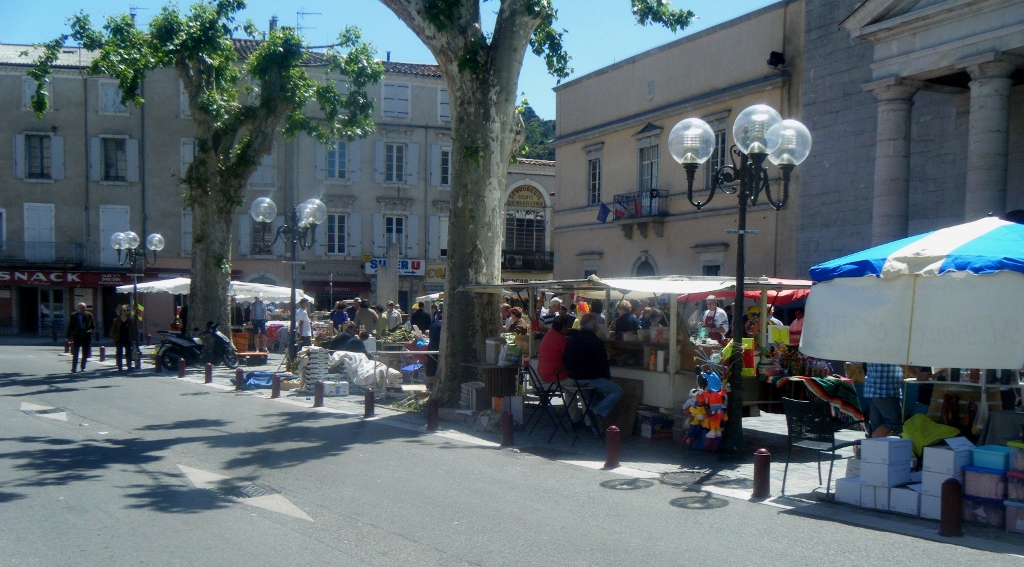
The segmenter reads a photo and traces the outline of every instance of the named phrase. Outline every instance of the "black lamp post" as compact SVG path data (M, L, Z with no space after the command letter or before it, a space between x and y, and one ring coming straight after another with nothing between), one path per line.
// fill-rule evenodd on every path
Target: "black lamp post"
M277 206L270 198L262 197L254 200L250 208L251 217L258 223L262 243L267 247L282 239L291 245L291 301L289 358L294 360L297 352L297 336L295 323L296 299L296 280L294 266L297 262L297 248L305 250L315 245L315 228L326 220L326 206L318 199L310 199L293 208L288 223L278 228L271 239L269 236L271 224L277 215Z
M141 247L139 236L131 231L114 233L110 240L112 246L117 252L118 263L122 266L130 265L133 279L133 291L131 299L132 316L135 323L135 333L132 342L132 352L136 368L141 368L141 350L139 346L139 322L137 304L137 295L138 263L141 256L143 266L150 266L155 265L158 252L164 248L165 241L161 234L155 233L149 235L146 240L146 248L153 253L151 262L147 251Z
M803 124L795 120L783 120L777 111L766 105L752 105L738 115L733 127L734 144L731 149L731 164L722 165L713 174L707 199L694 201L693 184L697 168L712 155L715 145L714 131L700 118L689 118L678 122L669 134L669 149L674 159L683 165L686 175L688 201L699 210L710 202L717 191L737 195L739 201L737 230L731 232L737 233L737 260L732 332L734 345L729 363L730 394L728 404L728 416L721 451L730 454L746 453L742 427L743 370L742 345L745 332L742 320L745 277L745 235L758 232L746 230L746 214L748 205L756 205L763 191L768 203L775 210L783 209L788 199L789 184L792 170L807 157L811 146L811 135ZM766 159L778 166L782 177L782 192L780 200L772 197L768 170L764 164Z

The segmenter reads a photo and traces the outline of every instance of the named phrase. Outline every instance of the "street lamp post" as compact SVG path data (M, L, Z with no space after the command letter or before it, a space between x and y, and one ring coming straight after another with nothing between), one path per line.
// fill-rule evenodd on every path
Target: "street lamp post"
M305 250L315 245L315 228L326 220L326 206L318 199L310 199L293 208L287 223L277 229L272 238L269 237L270 227L277 214L277 206L270 198L262 197L253 201L250 210L250 215L258 224L263 246L270 246L281 239L291 245L291 301L289 358L294 360L297 352L297 336L295 326L296 296L296 282L294 266L297 262L297 248Z
M152 261L150 261L147 251L141 247L139 235L131 231L114 233L110 240L112 246L117 252L118 263L122 266L131 265L133 281L133 291L131 299L132 316L135 323L135 332L131 346L136 368L141 368L141 351L139 343L139 321L137 305L137 295L138 263L141 256L143 266L150 266L155 265L158 252L164 248L165 241L161 234L155 233L149 235L146 240L146 249L152 252Z
M710 202L717 191L737 195L739 201L737 230L731 232L737 233L737 259L732 331L733 347L729 365L729 380L731 392L728 404L728 420L721 450L732 455L746 452L742 427L743 370L742 345L745 332L742 321L745 277L745 235L758 233L746 229L746 216L748 205L756 205L763 191L770 206L777 211L784 207L788 199L791 173L808 155L811 145L811 134L801 122L791 119L783 120L778 112L769 106L757 104L747 108L738 115L733 126L734 144L731 149L731 162L714 170L707 199L694 201L693 184L697 168L711 157L715 147L715 134L708 124L699 118L687 118L676 124L669 135L669 150L675 160L683 165L686 175L688 200L699 211ZM769 172L764 163L766 159L779 167L782 180L782 193L777 201L772 195Z

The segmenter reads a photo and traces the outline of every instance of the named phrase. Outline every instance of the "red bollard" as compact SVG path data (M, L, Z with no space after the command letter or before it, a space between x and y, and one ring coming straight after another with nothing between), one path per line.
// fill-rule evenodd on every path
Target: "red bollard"
M620 463L620 456L621 438L620 429L616 426L612 425L607 428L605 437L606 455L606 460L604 468L609 469L613 469L618 467Z
M205 372L204 383L212 383L212 375L213 367L212 363L205 363Z
M514 445L513 430L514 430L512 412L504 411L501 415L501 446L505 447Z
M314 400L313 407L316 408L323 407L324 403L324 384L322 380L317 380L315 384L314 391Z
M939 535L945 537L962 537L963 509L962 501L963 491L961 484L956 478L950 478L943 482L941 488L941 499Z
M148 346L152 346L152 336L151 334L147 334L146 337L146 345Z
M64 344L64 352L66 353L70 353L71 344L71 340L66 340Z
M765 499L770 497L770 472L771 454L767 449L761 448L755 452L754 460L753 481L753 489L752 498L757 499Z
M99 361L104 363L105 359L105 346L100 346L99 349Z
M366 388L364 395L364 418L374 417L375 408L374 405L375 405L374 390L371 388Z
M181 378L185 377L186 369L186 362L184 358L180 358L178 361L178 377Z
M244 382L244 373L242 368L236 368L235 385L235 390L239 391L243 390Z
M160 356L154 355L154 373L159 374L162 370L162 362ZM140 360L141 362L141 357Z
M438 428L438 421L439 403L434 397L427 400L427 422L426 429L429 431L436 431Z
M274 399L280 398L281 379L279 374L275 373L272 378L271 398Z

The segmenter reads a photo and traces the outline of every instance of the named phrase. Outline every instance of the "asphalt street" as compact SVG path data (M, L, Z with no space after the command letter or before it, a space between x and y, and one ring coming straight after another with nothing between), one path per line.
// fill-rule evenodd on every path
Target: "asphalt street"
M549 459L451 429L427 433L416 419L379 408L377 418L363 420L361 399L313 410L301 397L277 400L153 373L119 374L107 365L94 364L88 373L69 374L69 360L55 347L0 346L0 565L190 565L673 565L685 563L818 565L1023 564L1013 539L963 545L891 532L883 519L865 527L844 521L849 508L805 509L761 504L676 484L654 475L637 476Z

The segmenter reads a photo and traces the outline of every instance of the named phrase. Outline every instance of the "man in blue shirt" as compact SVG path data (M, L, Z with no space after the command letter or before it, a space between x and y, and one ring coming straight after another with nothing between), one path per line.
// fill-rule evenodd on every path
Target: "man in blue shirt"
M267 307L260 296L256 296L250 308L250 312L254 345L257 351L267 351L266 323L267 317Z
M900 436L903 428L902 409L902 392L905 369L900 365L876 363L866 363L866 369L864 387L864 396L868 402L868 421L870 437Z

